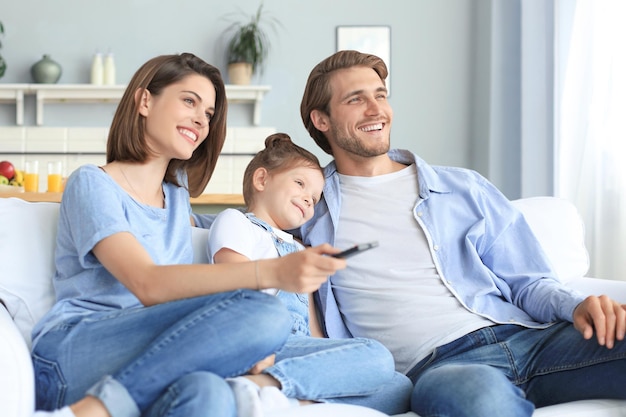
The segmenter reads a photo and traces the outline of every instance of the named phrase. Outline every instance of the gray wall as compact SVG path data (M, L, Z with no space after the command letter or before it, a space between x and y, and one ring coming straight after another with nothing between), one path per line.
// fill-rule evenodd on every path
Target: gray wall
M472 81L480 17L475 7L481 1L455 0L329 0L301 1L265 0L265 9L282 22L265 73L253 82L273 87L263 102L262 124L291 134L296 142L313 150L326 162L330 159L316 147L303 127L299 114L299 105L306 77L315 64L335 51L335 32L338 25L391 25L391 102L395 114L392 132L392 146L414 150L430 163L463 166L480 170L472 156L472 126ZM154 55L187 51L195 53L225 71L223 31L229 24L223 16L241 9L253 14L259 4L258 0L205 1L197 0L110 0L103 2L76 0L41 1L41 0L4 1L0 13L6 31L1 52L8 63L8 70L0 83L31 83L29 67L46 53L64 66L60 83L88 83L92 56L96 48L105 53L109 48L115 53L118 83L126 83L139 65ZM68 112L68 105L46 105L45 125L50 126L108 126L114 106L78 106ZM246 125L250 115L240 107L233 107L229 115L229 125ZM0 125L14 124L14 107L0 104ZM32 112L27 110L26 125L34 124Z

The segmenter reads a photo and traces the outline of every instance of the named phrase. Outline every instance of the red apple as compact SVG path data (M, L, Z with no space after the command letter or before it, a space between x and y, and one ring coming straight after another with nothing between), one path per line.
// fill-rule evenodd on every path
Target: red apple
M15 174L15 170L14 166L11 162L7 161L1 161L0 164L0 174L10 180L13 179L13 178Z

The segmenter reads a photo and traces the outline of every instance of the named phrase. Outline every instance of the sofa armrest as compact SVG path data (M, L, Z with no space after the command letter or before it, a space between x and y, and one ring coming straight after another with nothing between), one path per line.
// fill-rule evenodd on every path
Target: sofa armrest
M611 280L588 277L584 277L582 278L575 278L568 281L567 285L571 287L585 295L607 295L619 302L626 305L626 281Z
M21 417L32 417L35 402L34 395L34 371L29 350L21 334L4 305L0 304L0 407L2 416Z

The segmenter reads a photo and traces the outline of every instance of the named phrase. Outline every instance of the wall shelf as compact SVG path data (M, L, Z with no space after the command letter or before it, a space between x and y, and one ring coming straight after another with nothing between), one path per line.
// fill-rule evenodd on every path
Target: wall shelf
M16 106L16 125L21 126L24 122L24 95L36 95L36 124L39 126L43 125L44 105L51 102L62 103L78 102L97 103L117 103L121 98L126 86L122 85L115 85L109 86L85 84L0 84L0 102L14 102ZM261 103L265 94L270 90L269 86L250 85L246 86L234 85L226 85L226 93L228 101L232 103L249 103L253 105L253 125L259 126L261 116Z

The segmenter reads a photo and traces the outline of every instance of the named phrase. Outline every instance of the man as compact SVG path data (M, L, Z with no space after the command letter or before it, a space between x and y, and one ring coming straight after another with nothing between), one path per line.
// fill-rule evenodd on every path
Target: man
M335 274L318 292L317 302L328 337L371 337L384 343L394 355L397 369L407 374L415 384L410 405L421 416L531 416L535 407L587 398L626 398L626 342L622 342L626 326L626 309L606 296L585 298L561 285L524 218L494 186L474 171L459 168L431 166L409 151L389 150L393 112L387 99L385 64L377 56L342 50L319 63L310 73L301 105L303 123L320 148L335 158L325 169L326 183L322 200L316 207L315 217L300 229L305 244L315 245L325 241L341 248L377 239L380 246L351 261L346 269Z

